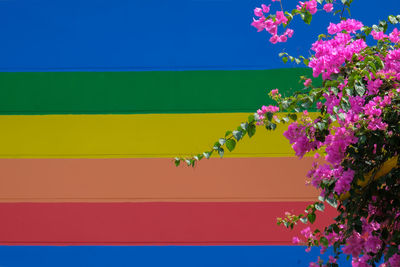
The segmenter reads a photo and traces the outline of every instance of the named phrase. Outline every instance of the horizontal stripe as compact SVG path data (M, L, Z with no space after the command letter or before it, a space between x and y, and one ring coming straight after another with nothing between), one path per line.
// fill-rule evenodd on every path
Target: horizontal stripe
M17 1L0 1L0 25L8 25L0 29L3 42L0 43L0 68L5 71L70 70L134 70L221 69L266 69L284 66L277 54L283 50L295 55L308 55L310 46L320 33L326 33L326 28L330 21L337 22L340 18L319 14L313 17L312 28L302 23L292 23L295 34L287 43L274 46L268 42L268 35L259 33L250 25L252 20L254 7L260 5L260 1L224 0L190 1L185 0L163 1L158 0L136 1L115 0L111 2L106 0L65 0L61 1L45 0L19 0ZM397 0L381 0L382 5L377 6L374 0L353 1L352 16L363 21L365 25L372 25L383 17L387 17L389 7L392 14L400 14L400 8ZM288 11L296 7L298 0L289 0L284 4ZM280 10L280 5L273 3L271 13Z
M302 160L295 158L228 158L223 160L213 159L204 162L196 168L176 168L170 159L4 159L0 160L0 167L2 175L0 182L0 202L121 202L132 201L136 202L149 201L216 201L220 202L233 201L313 201L319 195L313 187L304 185L307 171L311 168L312 158L306 158Z
M299 246L120 246L61 246L57 247L41 246L0 246L0 266L27 267L72 267L83 267L94 266L98 267L123 266L158 267L162 266L169 267L240 267L273 266L287 267L298 266L308 266L309 262L315 262L319 254L319 248L314 248L308 253L305 252L305 247ZM345 261L342 256L342 260L338 262L341 267L351 266L350 261ZM327 258L331 254L329 250L322 258Z
M0 132L0 158L124 158L171 157L197 154L209 149L226 131L235 129L241 122L246 121L249 114L237 113L226 113L222 114L165 114L117 115L71 115L19 116L0 116L0 124L3 128ZM287 129L287 125L280 125L275 131L269 132L259 127L260 132L250 140L246 136L233 153L226 153L226 157L282 157L295 155L288 142L283 136L283 132Z
M207 244L278 245L291 244L292 237L306 226L302 225L292 232L281 226L276 226L276 218L283 216L285 212L300 213L311 202L263 202L243 203L239 202L223 203L212 202L202 203L189 203L157 202L159 203L0 203L0 213L3 217L0 221L0 244L25 245L23 244L79 245L102 244L124 245L191 244ZM333 208L328 208L325 212L320 214L317 226L325 225L331 222L336 212Z
M275 88L281 88L282 94L287 95L302 88L302 84L298 82L301 75L311 76L311 72L306 69L277 69L273 70L239 71L219 71L139 72L74 72L0 73L0 114L100 114L153 113L190 113L235 112L254 112L260 105L273 103L267 95L268 91Z

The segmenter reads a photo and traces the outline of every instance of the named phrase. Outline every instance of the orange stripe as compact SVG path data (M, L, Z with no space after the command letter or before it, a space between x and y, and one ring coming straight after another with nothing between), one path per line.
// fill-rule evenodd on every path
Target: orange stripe
M305 185L305 176L312 163L312 158L306 158L302 160L295 158L232 158L203 160L195 169L187 167L175 168L172 159L157 159L0 159L0 166L2 176L0 183L0 202L121 202L130 201L134 202L149 201L239 201L243 202L254 201L314 201L318 193L311 187Z

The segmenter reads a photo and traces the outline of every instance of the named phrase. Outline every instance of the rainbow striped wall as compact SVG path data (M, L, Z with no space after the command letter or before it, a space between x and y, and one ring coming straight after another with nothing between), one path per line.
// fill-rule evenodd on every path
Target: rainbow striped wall
M301 161L293 157L289 144L282 136L283 128L271 134L257 134L252 141L245 139L239 148L224 159L213 158L200 164L195 169L174 167L171 157L203 152L228 129L234 128L259 106L268 102L266 90L279 87L285 95L301 88L296 77L310 74L309 70L282 65L276 55L284 47L269 45L264 34L257 34L250 27L252 8L261 3L254 0L172 0L122 1L86 0L52 1L8 0L0 2L0 126L0 215L0 266L220 266L305 266L318 255L318 249L306 254L303 247L291 245L291 239L300 229L290 232L275 225L276 219L286 211L302 212L305 206L316 198L318 192L305 185L305 175L311 164L310 157ZM328 21L319 15L313 31L302 25L295 26L296 34L286 50L293 53L306 53L315 33L324 31ZM375 1L355 1L354 15L373 23L391 7L392 14L398 6L395 0L385 0L386 5L372 6ZM335 211L329 208L321 217L320 225L327 224ZM288 0L283 5L295 4Z

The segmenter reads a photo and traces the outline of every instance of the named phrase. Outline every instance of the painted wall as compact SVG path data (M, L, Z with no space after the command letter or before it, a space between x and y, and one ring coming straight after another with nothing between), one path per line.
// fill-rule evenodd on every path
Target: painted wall
M305 266L318 255L318 249L306 254L303 247L291 245L291 239L300 229L290 232L275 225L276 218L286 211L302 212L305 206L316 198L318 192L305 185L305 175L312 162L309 157L301 161L295 158L288 143L282 136L284 127L271 134L258 133L252 141L246 140L223 160L216 158L203 162L194 169L174 167L172 157L178 155L189 155L207 150L225 131L235 127L262 104L268 103L267 91L276 88L287 94L301 88L297 76L311 74L308 70L281 63L277 55L285 47L269 45L266 34L256 32L250 25L253 8L262 2L251 0L143 0L131 1L77 0L61 1L39 0L0 1L0 159L0 266ZM301 23L294 25L295 35L285 46L288 52L307 54L315 35L325 31L329 20L317 14L312 30ZM390 13L398 14L400 10L396 0L385 0L376 7L373 0L355 0L352 15L371 25ZM329 208L321 217L320 225L327 224L335 212ZM295 6L295 1L286 0L284 6Z

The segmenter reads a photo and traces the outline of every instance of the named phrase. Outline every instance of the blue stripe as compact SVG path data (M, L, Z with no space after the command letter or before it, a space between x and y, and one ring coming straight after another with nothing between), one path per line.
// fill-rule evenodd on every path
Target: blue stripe
M305 247L295 246L58 246L0 246L0 267L55 267L72 267L81 267L124 266L155 267L215 267L251 267L264 266L273 267L278 266L282 267L303 266L308 266L309 261L316 261L320 251L316 248L309 253L304 252ZM350 263L342 260L340 266L350 266Z
M307 55L310 45L318 34L325 32L330 17L323 14L316 14L312 27L299 23L294 23L295 35L287 44L271 46L266 33L258 33L250 26L253 8L266 1L258 0L131 0L17 0L2 0L0 4L0 71L111 71L184 70L207 70L270 69L284 66L277 55L283 49L295 55L301 53ZM370 23L376 23L380 17L387 17L389 9L392 13L400 13L400 6L397 0L383 0L376 4L376 0L354 0L353 16ZM295 7L297 0L284 0L284 7L290 10ZM279 7L279 3L272 3L275 9ZM334 16L334 21L338 21L338 16Z

